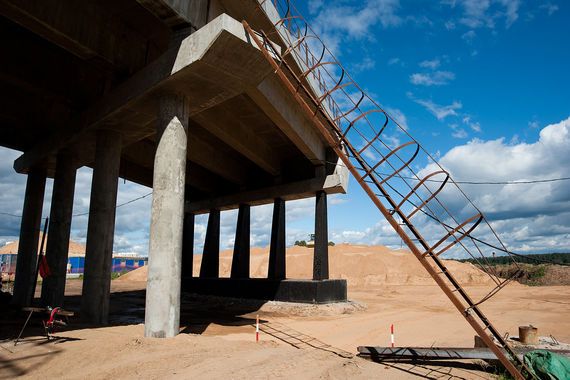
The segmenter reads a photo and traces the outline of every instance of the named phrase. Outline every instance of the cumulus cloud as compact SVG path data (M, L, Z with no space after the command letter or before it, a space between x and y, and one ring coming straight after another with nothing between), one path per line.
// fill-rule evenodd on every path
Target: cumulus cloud
M326 41L328 46L337 54L341 53L339 48L342 42L346 40L350 40L371 39L371 29L378 24L385 28L397 26L402 23L402 19L398 14L399 6L399 0L368 0L357 5L349 4L342 2L338 4L328 4L324 7L322 1L313 1L309 2L309 11L313 17L312 26L321 37Z
M462 186L475 205L480 209L493 221L493 225L501 232L511 247L521 250L561 250L570 248L570 242L565 237L570 231L570 194L567 181L526 184L471 185L466 184ZM511 181L531 181L570 177L570 118L557 123L549 125L540 131L539 139L532 143L521 142L513 144L506 142L504 138L488 141L475 139L464 145L456 146L441 157L439 162L452 176L456 181L500 182ZM436 167L432 164L422 170L423 174L434 171Z
M451 72L447 71L437 71L430 73L415 73L410 76L410 82L415 85L432 86L439 86L447 84L455 78L455 74Z
M460 139L464 139L468 137L468 134L466 130L460 127L456 124L452 124L448 126L452 129L452 137Z
M392 65L401 64L401 62L400 58L394 57L396 58L393 58L389 59L387 63L391 66Z
M419 63L419 66L423 68L428 68L433 70L437 69L440 65L440 63L441 63L439 59L436 58L432 60L425 60Z
M540 8L546 10L547 14L550 16L554 13L558 11L559 9L558 5L549 2L546 3L541 5Z
M408 126L407 119L406 115L399 109L395 108L386 108L386 112L405 130L408 130Z
M353 72L357 72L356 73L373 69L375 67L376 63L373 59L369 57L364 57L361 61L357 62L352 65Z
M521 4L519 0L458 0L456 1L443 1L442 4L447 5L453 8L459 6L462 12L458 20L459 23L473 29L478 28L495 28L497 21L503 20L507 29L519 18L519 9Z
M461 109L462 105L460 101L455 101L448 105L441 105L437 104L431 100L413 99L417 103L421 105L425 108L431 113L439 120L443 120L449 116L458 116L457 111Z
M462 184L461 186L476 207L486 215L491 225L509 249L523 253L563 251L570 251L570 194L567 181L517 185L509 184L487 185ZM538 140L534 142L509 143L504 139L486 141L475 139L465 144L456 146L441 156L438 161L451 175L458 182L466 181L485 182L528 181L566 177L570 177L570 118L550 125L541 130ZM333 241L363 244L383 244L397 249L403 243L385 220L379 218L378 222L368 228L360 229L335 230L331 232ZM443 191L439 197L460 222L478 212L475 207L467 207L464 197L459 200L454 196L461 193ZM414 217L413 222L427 240L433 243L443 236L442 229L420 212ZM494 237L490 229L481 224L472 234L493 244ZM420 178L439 169L434 163L420 170ZM451 249L444 257L465 257L465 253ZM437 206L433 201L428 207L437 215L441 215ZM483 246L487 255L496 249Z

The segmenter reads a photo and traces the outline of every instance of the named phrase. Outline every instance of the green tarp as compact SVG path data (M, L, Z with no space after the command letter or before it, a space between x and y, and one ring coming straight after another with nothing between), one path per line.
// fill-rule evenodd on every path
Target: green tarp
M566 357L544 350L536 350L528 352L524 356L524 362L534 374L538 378L542 380L570 380L570 359Z

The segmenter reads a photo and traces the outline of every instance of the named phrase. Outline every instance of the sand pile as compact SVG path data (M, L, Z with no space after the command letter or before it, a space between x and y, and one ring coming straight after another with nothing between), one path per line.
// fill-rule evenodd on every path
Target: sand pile
M330 278L345 278L350 286L412 285L434 285L433 281L415 257L408 250L394 250L381 246L365 246L342 244L329 248L329 258ZM287 277L292 278L307 279L312 277L313 257L313 248L295 247L287 249ZM446 265L460 283L464 285L486 285L490 283L489 277L471 264L452 261L446 261ZM251 276L261 278L267 277L268 259L268 248L251 248ZM229 277L231 269L232 251L228 250L220 253L220 277ZM147 268L143 267L120 277L117 281L146 281ZM202 255L194 255L194 276L198 275Z
M85 256L86 246L84 245L70 240L69 245L69 256ZM17 254L19 246L19 241L14 241L0 248L0 254ZM40 251L42 238L43 233L41 231L38 242L38 252ZM46 239L44 243L44 254L46 249L47 239L47 233L46 235Z

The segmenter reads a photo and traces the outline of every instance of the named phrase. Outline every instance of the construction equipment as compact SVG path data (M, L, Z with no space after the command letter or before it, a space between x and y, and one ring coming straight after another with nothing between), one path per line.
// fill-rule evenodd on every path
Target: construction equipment
M388 222L453 304L509 372L517 379L530 378L531 374L506 341L480 309L479 305L494 295L513 279L500 279L486 260L492 250L510 254L483 214L471 201L446 170L400 125L377 103L362 90L299 13L290 0L259 0L258 10L266 16L274 27L268 31L255 31L243 20L244 28L272 66L275 73L322 136L331 146ZM440 257L444 253L474 258L496 285L480 300L473 300L448 269Z

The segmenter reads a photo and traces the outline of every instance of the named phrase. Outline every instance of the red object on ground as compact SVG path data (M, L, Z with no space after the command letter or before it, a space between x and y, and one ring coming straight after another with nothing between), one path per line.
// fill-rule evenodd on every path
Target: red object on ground
M58 307L54 307L56 308L53 308L50 314L50 318L49 319L46 323L46 324L48 327L52 327L54 322L54 319L56 315L59 311L61 309Z
M51 275L51 271L48 265L46 257L44 255L40 255L40 266L39 270L40 276L44 279L49 276Z
M395 325L391 324L391 347L394 347L395 340L394 339L394 326Z

